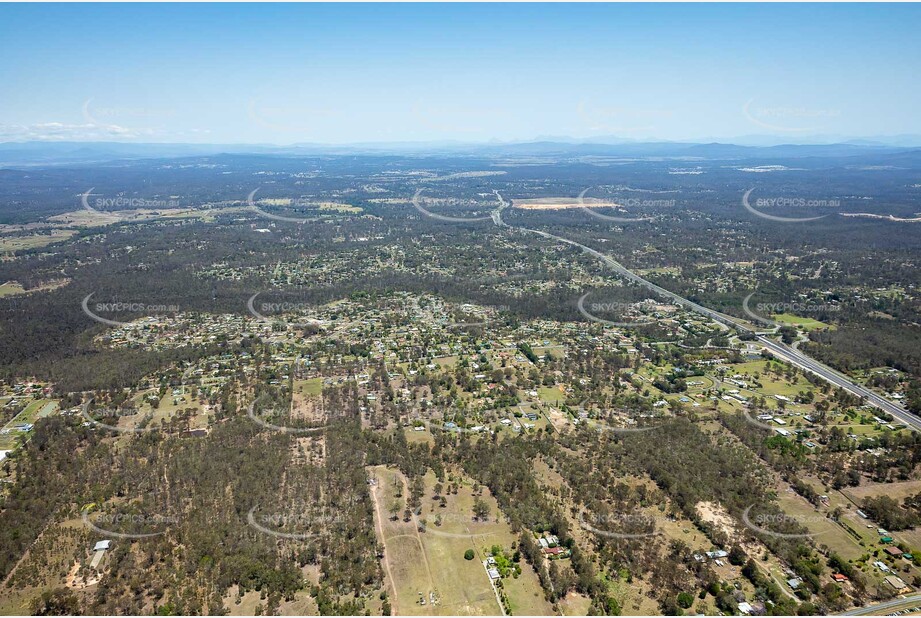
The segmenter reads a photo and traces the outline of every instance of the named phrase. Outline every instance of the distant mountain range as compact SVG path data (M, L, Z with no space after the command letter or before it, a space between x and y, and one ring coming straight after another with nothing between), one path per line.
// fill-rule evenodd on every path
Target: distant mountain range
M906 135L881 141L871 139L824 143L753 144L754 138L743 140L750 143L701 142L633 141L614 137L579 140L574 138L556 137L533 141L504 143L424 142L361 143L341 145L308 143L280 146L268 144L208 144L97 142L0 142L0 167L97 163L127 160L208 156L220 154L238 154L294 156L376 154L381 155L447 155L501 157L515 156L562 157L601 157L703 159L766 159L808 157L836 157L921 151L921 138Z

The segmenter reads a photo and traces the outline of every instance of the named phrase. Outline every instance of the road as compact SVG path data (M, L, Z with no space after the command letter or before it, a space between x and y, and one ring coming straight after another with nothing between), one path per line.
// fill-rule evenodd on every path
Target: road
M654 292L660 296L688 309L747 335L754 335L757 339L772 355L801 369L817 375L830 383L866 400L866 402L882 410L914 430L921 430L921 418L912 414L899 405L856 383L846 376L810 357L798 350L763 335L759 335L735 318L690 301L651 282L631 271L609 256L575 241L543 231L508 225L502 219L502 210L509 205L496 191L501 206L492 212L493 220L498 226L521 230L576 247L595 257L622 277Z
M865 398L867 402L884 411L913 428L917 430L921 429L921 418L910 413L900 406L872 391L856 383L837 371L786 345L763 336L758 336L758 341L767 348L770 353L779 358L817 375L834 385L848 391L857 396Z
M496 225L501 227L505 225L502 219L501 215L502 211L510 205L509 203L505 201L499 193L497 189L492 192L494 192L499 202L498 208L491 212L491 216L493 221Z
M901 598L897 598L892 600L851 610L839 615L850 616L882 616L888 610L902 609L904 605L908 609L912 609L916 606L921 604L921 594L916 594Z

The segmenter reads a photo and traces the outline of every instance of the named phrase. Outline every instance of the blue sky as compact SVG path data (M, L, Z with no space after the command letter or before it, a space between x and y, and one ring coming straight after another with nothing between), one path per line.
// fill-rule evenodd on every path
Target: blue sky
M807 4L733 5L537 4L357 4L1 5L0 21L0 141L34 139L233 143L267 143L462 140L519 140L545 136L597 137L611 135L634 139L721 139L749 135L774 135L791 142L814 135L854 137L921 133L921 36L921 5Z

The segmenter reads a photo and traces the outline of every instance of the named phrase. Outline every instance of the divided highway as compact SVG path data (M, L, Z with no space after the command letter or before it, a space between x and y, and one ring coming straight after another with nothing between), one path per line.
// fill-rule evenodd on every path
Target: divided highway
M763 336L758 336L758 341L762 344L775 356L823 378L827 381L860 397L864 397L868 403L890 414L910 427L921 430L921 417L916 416L895 403L885 398L871 390L853 382L850 378L794 349L786 345Z
M921 418L912 414L899 405L864 387L844 375L797 350L755 332L732 317L705 307L682 297L651 282L631 271L612 258L596 250L569 239L543 231L508 225L502 219L502 211L510 205L496 192L501 205L492 214L493 221L498 225L532 233L576 247L595 257L624 278L644 287L677 304L745 334L755 335L758 342L777 358L819 376L833 385L864 399L868 403L884 411L914 430L921 430Z

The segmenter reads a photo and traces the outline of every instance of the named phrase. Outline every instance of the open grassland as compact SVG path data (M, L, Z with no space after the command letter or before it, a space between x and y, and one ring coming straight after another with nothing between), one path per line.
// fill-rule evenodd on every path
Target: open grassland
M794 520L808 529L816 545L825 546L847 560L857 560L867 551L846 529L827 517L828 509L824 507L817 509L803 498L787 487L778 489L778 501L782 510Z
M303 396L318 396L322 393L323 383L323 379L319 377L302 380L294 380L294 392Z
M37 292L52 290L68 284L70 279L59 279L48 282L44 284L27 290L21 286L17 281L10 281L0 285L0 297L20 295L21 294L29 294Z
M136 414L120 416L116 418L106 417L98 418L103 423L115 426L124 432L124 438L128 439L133 432L153 430L161 426L162 421L168 423L172 418L181 414L189 416L189 429L205 429L211 420L201 402L187 391L177 394L167 393L160 398L157 388L139 393L131 400L137 410ZM156 399L158 403L153 407L150 402ZM90 412L91 417L95 416Z
M160 219L177 219L196 218L212 222L214 216L218 211L213 212L207 209L183 208L165 208L159 209L119 210L110 212L81 209L49 217L48 221L57 225L72 227L96 227L112 225L117 223L128 222L136 223ZM229 213L241 209L226 208L219 211L221 213ZM77 232L73 230L61 230L67 232L71 235Z
M23 423L27 423L34 424L37 419L47 417L57 410L58 404L56 400L50 400L41 399L33 401L11 421L12 425Z
M425 478L425 490L419 515L405 522L403 512L408 491L403 474L383 466L370 469L377 482L371 489L376 505L376 521L378 536L385 548L384 567L395 615L494 615L502 612L482 563L489 548L496 544L508 550L517 538L505 521L497 521L498 507L485 488L481 497L489 504L491 513L487 521L476 521L473 517L474 494L470 480L463 480L456 494L446 495L447 506L443 507L433 498L436 479L430 472ZM503 582L513 613L551 615L552 610L545 600L535 573L526 564L522 564L522 572L518 579L508 578ZM401 505L396 519L391 518L390 509L395 500ZM474 560L465 560L464 553L469 549L475 552ZM419 532L419 525L424 521L424 532ZM436 604L431 603L431 593L435 594ZM435 523L440 514L441 526Z
M38 233L23 235L0 237L0 252L13 252L17 251L44 247L54 243L64 241L76 234L76 230L70 230L62 229L60 230L55 230L50 233Z
M834 329L835 327L814 319L785 313L786 314L776 314L771 317L776 321L785 324L796 326L802 328L807 331L812 331L822 329Z
M262 615L266 608L266 600L260 592L252 590L240 596L237 590L237 586L232 586L223 599L223 605L229 616L247 616ZM318 616L316 601L310 596L308 591L303 590L296 593L293 600L282 600L279 604L278 615L287 616Z
M58 408L58 404L57 400L36 399L32 401L18 414L4 426L5 433L0 434L0 450L13 450L21 440L27 439L28 434L12 429L13 426L23 424L34 424L38 419L47 417L56 412Z
M889 496L900 503L904 498L921 493L921 480L906 481L889 483L873 483L869 482L858 487L853 487L842 490L845 494L856 502L860 502L864 499L870 497Z
M542 402L558 405L566 400L566 396L563 385L557 385L559 386L547 387L540 387L538 390L539 396Z
M340 202L316 200L317 201L304 202L298 201L295 205L295 201L290 198L267 198L258 200L257 204L276 207L289 207L293 205L324 211L356 214L363 212L362 208L345 203Z
M576 197L544 197L546 198L524 199L514 199L512 202L514 208L518 208L526 210L561 210L585 207L594 208L601 208L620 207L621 205L613 201L587 197L583 199L582 204Z
M591 605L591 601L588 597L572 592L558 602L562 614L566 616L587 616Z
M11 296L25 293L26 291L19 283L15 282L8 282L0 285L0 297Z
M305 380L293 380L291 417L313 423L323 422L325 418L320 397L323 389L323 379L318 377Z
M791 381L785 376L765 372L769 362L760 360L728 365L727 379L737 375L742 376L742 380L746 382L748 388L742 389L744 394L755 393L770 397L781 395L791 399L802 391L813 389L808 381L799 374ZM726 388L738 388L730 383L725 383ZM760 386L753 385L756 378ZM794 409L796 406L788 405L788 409Z

